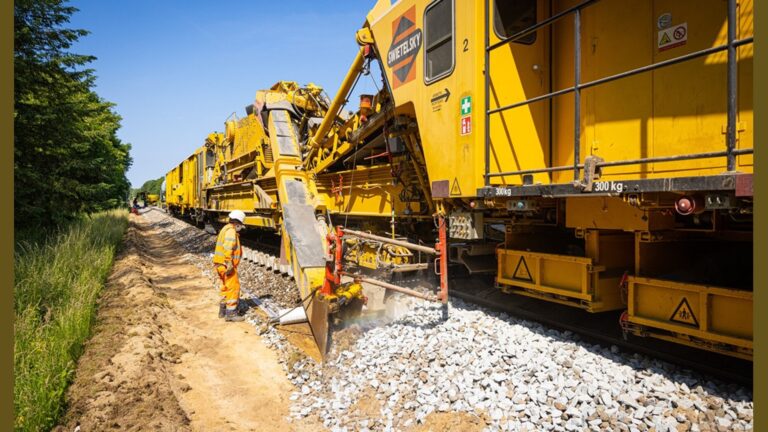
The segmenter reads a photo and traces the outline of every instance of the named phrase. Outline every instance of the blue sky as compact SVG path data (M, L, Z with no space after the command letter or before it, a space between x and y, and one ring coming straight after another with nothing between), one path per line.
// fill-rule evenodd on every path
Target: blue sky
M234 1L221 2L190 0L73 0L70 4L81 10L72 17L70 27L87 29L92 33L82 39L72 48L75 53L94 55L98 58L92 65L97 75L97 91L101 97L117 104L116 110L123 118L119 137L133 146L132 155L134 162L127 176L135 188L147 180L159 177L201 145L207 133L223 130L223 122L233 112L244 117L244 107L253 101L256 90L269 87L279 80L292 80L303 84L313 82L324 87L331 97L335 94L356 52L355 32L362 24L374 1L357 0L333 1L328 0ZM361 80L356 92L376 93L371 79Z

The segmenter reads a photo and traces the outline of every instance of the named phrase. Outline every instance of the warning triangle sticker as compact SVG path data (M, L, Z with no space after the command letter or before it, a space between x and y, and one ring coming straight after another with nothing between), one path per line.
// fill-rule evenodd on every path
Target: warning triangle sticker
M455 177L451 187L450 194L451 195L461 195L461 191L456 177Z
M524 256L521 256L518 262L515 270L513 274L513 278L522 281L533 282L532 276L525 260Z
M659 43L659 45L663 45L667 44L671 42L671 40L668 33L664 32L662 36L661 40Z
M690 305L684 296L681 301L675 310L670 318L670 321L690 325L697 327L699 326L698 322L694 314Z

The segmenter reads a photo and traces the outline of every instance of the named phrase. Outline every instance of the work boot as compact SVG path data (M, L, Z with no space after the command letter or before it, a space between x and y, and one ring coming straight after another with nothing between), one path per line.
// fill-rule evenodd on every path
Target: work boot
M218 316L220 318L224 318L226 313L226 304L224 303L220 303L219 307Z
M237 314L237 310L226 310L225 319L225 321L230 322L240 322L245 320L245 317Z

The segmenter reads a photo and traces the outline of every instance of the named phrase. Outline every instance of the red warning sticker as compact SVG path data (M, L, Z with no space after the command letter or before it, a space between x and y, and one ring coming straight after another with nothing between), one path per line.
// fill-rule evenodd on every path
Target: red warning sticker
M463 135L467 135L471 133L472 131L472 126L471 115L461 117L461 121L460 134Z

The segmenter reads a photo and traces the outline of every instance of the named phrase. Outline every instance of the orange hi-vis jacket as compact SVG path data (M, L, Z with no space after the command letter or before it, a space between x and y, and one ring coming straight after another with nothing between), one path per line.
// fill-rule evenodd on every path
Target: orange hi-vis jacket
M238 234L235 228L232 224L228 224L223 227L218 235L213 260L214 265L226 265L230 260L235 268L239 265L242 255L242 250Z

